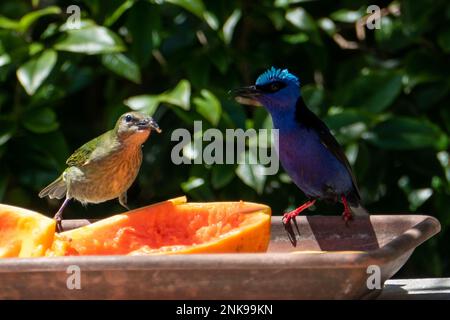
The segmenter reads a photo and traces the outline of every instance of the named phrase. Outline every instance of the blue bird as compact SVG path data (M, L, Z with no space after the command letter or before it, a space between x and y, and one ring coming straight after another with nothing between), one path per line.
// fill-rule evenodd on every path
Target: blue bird
M279 130L279 140L278 153L282 165L295 184L305 193L309 200L304 204L292 211L284 214L283 221L285 225L303 211L313 205L317 199L335 202L341 201L344 207L343 218L346 223L353 218L352 212L357 215L367 214L366 210L362 207L360 193L350 165L341 147L328 128L305 104L301 96L299 79L285 69L277 69L273 67L258 77L255 85L234 90L234 95L238 102L255 105L263 105L271 115L274 128Z

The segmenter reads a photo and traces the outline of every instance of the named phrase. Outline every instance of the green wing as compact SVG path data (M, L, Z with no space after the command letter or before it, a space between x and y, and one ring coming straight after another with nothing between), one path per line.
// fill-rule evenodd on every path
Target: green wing
M66 164L69 166L83 166L90 158L93 152L104 144L105 140L109 140L110 133L109 131L97 137L86 143L79 148L67 159Z

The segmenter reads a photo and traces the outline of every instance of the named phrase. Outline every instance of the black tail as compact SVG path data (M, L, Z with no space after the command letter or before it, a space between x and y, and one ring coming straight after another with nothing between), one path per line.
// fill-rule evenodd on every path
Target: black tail
M369 214L369 212L362 206L360 197L355 195L356 194L350 194L346 196L346 200L347 199L349 205L352 212L355 216L368 216Z

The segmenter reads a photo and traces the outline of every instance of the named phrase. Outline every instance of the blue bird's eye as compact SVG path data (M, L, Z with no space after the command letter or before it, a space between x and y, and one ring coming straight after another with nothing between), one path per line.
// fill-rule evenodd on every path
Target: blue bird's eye
M286 84L283 82L279 81L275 81L267 84L257 86L258 89L266 93L274 93L286 87Z
M132 116L130 115L126 115L125 120L127 122L131 122L132 120Z
M270 91L274 92L279 90L280 88L280 86L278 82L273 82L275 83L271 83L270 86Z

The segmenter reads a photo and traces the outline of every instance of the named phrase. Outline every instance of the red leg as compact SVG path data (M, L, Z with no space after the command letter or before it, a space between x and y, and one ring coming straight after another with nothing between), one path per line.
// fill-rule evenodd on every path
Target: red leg
M343 194L341 197L342 202L344 206L344 211L342 215L343 218L346 224L351 220L353 219L353 216L347 201L346 197Z
M290 212L284 214L282 219L283 223L284 224L288 224L290 221L292 219L299 215L300 213L313 205L316 201L314 198L313 200L309 200L309 201L300 206L296 209Z

